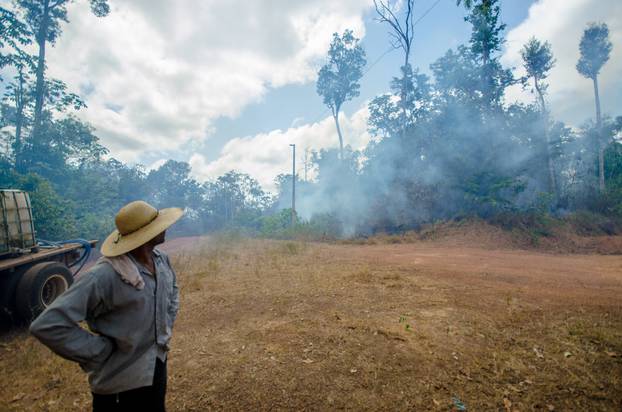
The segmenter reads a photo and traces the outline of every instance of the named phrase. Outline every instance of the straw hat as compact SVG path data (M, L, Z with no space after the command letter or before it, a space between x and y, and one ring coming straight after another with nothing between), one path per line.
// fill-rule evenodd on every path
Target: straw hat
M159 210L143 201L135 201L126 205L120 209L115 218L115 224L117 229L110 234L103 243L101 249L101 253L105 256L110 257L122 255L148 242L164 231L179 219L183 214L183 210L179 208L168 208Z

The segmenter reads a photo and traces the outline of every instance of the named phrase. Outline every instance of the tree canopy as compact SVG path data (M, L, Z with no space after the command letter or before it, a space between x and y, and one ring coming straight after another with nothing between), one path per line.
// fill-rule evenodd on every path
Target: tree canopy
M580 42L580 57L576 66L578 72L582 75L587 78L593 79L597 77L602 67L609 59L612 48L612 44L609 39L609 30L606 24L591 23L584 32Z

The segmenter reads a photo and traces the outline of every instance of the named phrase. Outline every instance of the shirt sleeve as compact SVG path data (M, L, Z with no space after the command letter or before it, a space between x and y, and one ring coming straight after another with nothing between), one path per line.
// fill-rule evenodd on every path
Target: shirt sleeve
M173 325L172 325L177 317L177 313L179 310L179 287L177 283L177 275L171 264L171 260L169 258L166 254L166 261L173 277L173 288L171 294L171 302L168 308L168 312L171 318L171 330Z
M114 342L109 338L91 333L80 326L79 322L102 311L104 304L98 283L98 275L93 271L89 271L83 275L64 293L60 296L31 323L30 332L39 340L57 354L69 360L78 362L84 370L88 371L96 369L104 363L114 350Z
M176 274L170 262L168 255L164 255L166 256L166 261L172 275L172 289L168 309L168 313L172 322L170 326L172 330L172 324L175 322L179 308L179 291Z

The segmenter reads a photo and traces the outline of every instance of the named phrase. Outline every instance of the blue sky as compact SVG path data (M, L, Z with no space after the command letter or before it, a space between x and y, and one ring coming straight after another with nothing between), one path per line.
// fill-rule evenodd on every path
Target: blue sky
M170 158L189 162L198 180L212 179L232 169L248 173L272 190L275 175L289 172L290 158L289 143L298 144L299 165L306 149L335 148L338 143L332 119L314 90L316 74L324 60L332 34L350 27L362 40L370 66L389 49L388 28L375 21L372 0L130 0L110 0L111 14L102 20L93 16L86 1L72 2L68 11L70 23L63 26L63 34L54 47L48 49L48 75L64 80L72 90L81 93L89 107L76 114L93 125L102 142L118 160L153 168ZM575 71L580 37L588 22L599 21L608 23L614 52L600 75L602 105L605 114L622 115L622 0L501 0L501 20L507 24L506 41L500 61L521 76L520 48L532 35L550 42L557 62L550 75L547 100L555 118L577 127L594 115L592 84ZM430 11L416 26L411 63L427 74L430 64L450 49L468 41L471 27L464 20L465 10L452 0L415 0L415 19ZM346 143L359 150L368 143L366 102L387 90L403 59L399 50L386 54L361 78L361 96L346 104L341 119ZM531 91L515 85L506 92L506 101L534 101ZM10 0L0 0L3 6L10 6Z
M285 129L301 122L316 122L327 116L328 112L316 92L314 81L300 85L288 85L280 88L270 89L260 102L248 105L236 118L220 117L214 124L215 132L205 153L208 160L215 160L226 142L235 137L251 135L276 129ZM430 74L429 65L437 59L446 51L468 40L470 33L470 25L464 21L465 12L462 7L457 7L454 0L419 0L415 6L415 20L420 20L417 24L411 63L425 73ZM367 72L361 82L361 93L359 97L344 105L344 112L349 115L358 109L363 104L377 95L386 92L392 77L398 75L400 65L403 60L401 49L384 54L391 49L389 45L388 27L376 21L373 10L369 8L364 17L366 33L362 41L368 60ZM525 19L532 0L505 0L501 2L502 20L510 29Z

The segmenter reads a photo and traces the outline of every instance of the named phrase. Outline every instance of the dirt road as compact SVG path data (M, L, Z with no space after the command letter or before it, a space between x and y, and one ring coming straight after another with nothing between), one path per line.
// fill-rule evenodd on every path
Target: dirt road
M168 247L180 277L182 304L169 361L169 409L174 411L300 409L403 410L521 410L622 410L622 256L542 254L517 250L498 250L431 243L361 246L231 239L194 239L173 241ZM18 333L5 339L0 347L0 410L84 410L89 404L88 388L78 367L55 357L30 338Z

